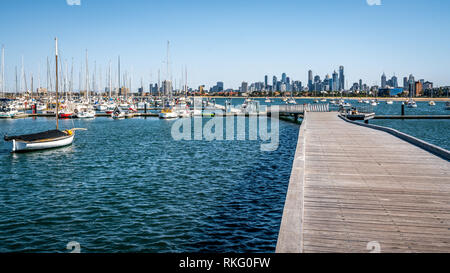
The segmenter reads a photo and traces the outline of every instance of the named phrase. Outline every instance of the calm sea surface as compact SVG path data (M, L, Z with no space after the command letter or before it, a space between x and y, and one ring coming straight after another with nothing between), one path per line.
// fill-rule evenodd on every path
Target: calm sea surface
M60 120L61 128L85 127L88 131L78 133L72 146L54 150L24 154L10 154L9 145L2 140L0 146L0 252L18 251L33 252L67 252L66 245L73 240L81 244L81 252L274 252L298 134L298 125L280 122L280 148L274 152L261 152L260 147L261 141L175 141L171 138L171 128L174 121L166 121L155 118L142 118L116 121L106 118L98 118L94 120ZM36 132L54 128L54 119L39 118L37 119L0 120L0 136Z
M171 136L172 121L163 121L156 118L141 118L117 121L106 118L98 118L94 120L60 120L61 128L83 127L89 130L85 132L78 132L73 145L62 149L13 155L7 143L0 141L0 252L18 251L33 252L67 252L66 244L72 241L80 242L82 252L274 252L298 134L298 126L280 121L280 148L274 152L261 152L260 147L261 141L174 141ZM450 150L450 120L375 120L370 123L394 128ZM40 118L36 119L0 120L0 135L30 133L54 128L54 119ZM420 102L418 109L406 109L406 114L414 115L433 114L449 114L444 103L438 103L434 108ZM400 115L400 102L391 105L381 104L374 108L378 115ZM243 99L232 99L233 104L243 104ZM312 100L298 100L299 103L310 103ZM222 105L225 99L216 99ZM281 99L274 104L282 104Z

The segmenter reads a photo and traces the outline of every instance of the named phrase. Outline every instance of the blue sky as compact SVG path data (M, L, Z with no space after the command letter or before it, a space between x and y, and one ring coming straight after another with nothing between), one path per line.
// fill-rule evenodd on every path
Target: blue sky
M95 63L102 69L102 81L105 81L106 68L111 60L116 71L117 56L121 55L122 71L133 75L133 86L137 88L142 77L145 83L157 80L158 69L162 70L161 77L165 79L166 40L171 42L171 64L173 79L180 81L182 67L187 66L189 85L196 87L200 84L212 85L223 80L226 88L237 88L242 81L263 81L265 74L281 76L284 71L294 80L306 81L309 68L322 77L338 69L339 65L345 65L348 86L360 79L369 84L379 83L381 74L385 72L389 77L395 73L399 78L411 74L434 82L438 85L450 85L448 66L450 61L450 1L426 0L381 0L381 5L368 5L367 0L280 0L276 1L256 0L227 1L179 0L140 1L136 0L81 0L80 6L69 6L65 0L1 0L0 5L0 44L4 44L6 49L6 62L7 86L14 87L14 66L21 67L21 56L24 56L26 74L33 73L36 80L40 65L41 69L41 81L45 83L47 55L53 58L53 39L56 35L60 39L61 58L71 63L73 57L75 64L75 88L78 89L78 76L81 63L85 62L85 49L89 50L90 73Z

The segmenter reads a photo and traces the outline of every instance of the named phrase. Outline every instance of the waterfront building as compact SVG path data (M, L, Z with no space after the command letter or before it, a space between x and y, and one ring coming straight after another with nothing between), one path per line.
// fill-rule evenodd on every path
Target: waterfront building
M417 81L416 83L415 81L415 91L414 93L416 97L422 96L423 90L423 85L421 81Z
M406 77L404 77L403 80L403 86L404 90L409 90L408 78Z
M268 75L265 75L264 85L264 89L266 89L267 90L269 85L268 84Z
M383 97L391 97L398 96L398 95L403 93L404 89L402 88L394 88L390 87L392 88L382 88L378 90L378 96Z
M433 83L428 81L426 81L423 86L424 91L425 90L429 90L433 89Z
M279 91L277 88L277 77L275 76L273 76L273 90L271 91Z

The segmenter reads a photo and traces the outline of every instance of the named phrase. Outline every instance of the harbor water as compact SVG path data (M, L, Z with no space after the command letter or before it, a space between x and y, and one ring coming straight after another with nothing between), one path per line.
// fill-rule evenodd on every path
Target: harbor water
M62 128L83 127L89 131L79 131L72 146L53 150L20 154L10 154L8 143L0 142L0 201L0 252L70 252L65 248L68 243L74 241L80 244L82 252L274 252L298 136L298 125L280 121L280 144L278 150L264 153L260 148L261 141L174 141L171 136L172 121L160 120L156 118L138 118L118 121L107 118L98 118L94 120L59 120ZM53 129L55 120L50 118L0 120L0 133L12 135Z
M0 201L0 252L68 252L66 244L73 241L80 243L82 252L245 252L274 253L298 135L299 125L280 121L280 144L278 150L271 152L260 151L261 140L255 141L174 141L170 133L174 122L153 118L138 118L118 121L107 118L97 118L93 120L60 120L60 127L66 128L85 127L89 131L79 131L72 146L53 150L21 154L11 154L8 143L0 142ZM371 124L387 126L409 134L446 149L450 149L450 120L371 120ZM36 132L53 129L55 120L51 118L30 118L13 120L0 120L0 135L12 135ZM425 102L418 102L418 109L406 109L406 115L449 115L442 101L432 108ZM392 106L382 102L372 109L379 115L401 115L401 102L395 102ZM232 105L242 104L244 99L232 99ZM299 104L312 103L312 100L296 100ZM224 105L226 99L216 99L217 103ZM352 99L352 105L365 106ZM278 99L272 104L285 104ZM265 99L258 99L262 106Z

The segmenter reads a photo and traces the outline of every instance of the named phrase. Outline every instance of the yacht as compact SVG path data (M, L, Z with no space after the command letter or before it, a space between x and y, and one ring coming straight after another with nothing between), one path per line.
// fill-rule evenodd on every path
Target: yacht
M433 101L431 101L427 104L429 104L429 106L436 106L436 103Z
M17 109L13 106L2 106L0 109L0 118L13 118L19 113Z
M82 119L93 118L95 118L95 114L96 114L95 110L94 110L88 106L82 106L84 107L77 108L75 111L75 117Z
M395 104L394 103L392 100L388 100L387 102L386 100L386 104L391 105Z

